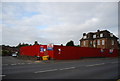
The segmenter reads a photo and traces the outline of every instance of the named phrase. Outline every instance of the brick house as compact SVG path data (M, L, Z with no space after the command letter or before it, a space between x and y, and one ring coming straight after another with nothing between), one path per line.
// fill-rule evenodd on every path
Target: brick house
M90 32L86 34L87 33L83 33L83 36L81 40L80 38L80 43L81 47L91 47L95 48L110 49L118 49L118 40L117 42L118 38L114 35L112 34L114 33L111 33L107 30L102 30L104 31L97 30L97 32Z

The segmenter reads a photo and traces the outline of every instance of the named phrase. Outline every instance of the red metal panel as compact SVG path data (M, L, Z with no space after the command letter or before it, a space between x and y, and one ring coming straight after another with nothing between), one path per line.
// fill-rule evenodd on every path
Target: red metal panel
M53 50L49 50L47 51L49 56L52 58L54 58L54 51Z
M76 47L68 46L54 46L54 58L56 59L60 59L58 60L63 59L80 59L80 56L79 58L78 54L76 50ZM60 48L61 51L59 51Z
M34 45L32 46L25 46L20 48L20 53L21 55L34 56L39 56L37 55L42 56L44 55L44 52L40 52L40 48L43 47L45 49L48 47L45 45Z
M66 59L80 59L82 57L117 57L118 55L118 50L116 49L114 49L112 53L110 53L110 49L103 49L103 51L102 53L100 48L95 48L81 47L65 46L60 46L54 45L54 46L53 50L47 50L42 52L41 49L41 48L46 49L47 49L47 45L32 45L34 46L29 46L21 47L20 50L20 54L23 55L31 56L35 56L40 55L38 56L43 56L47 54L52 58L60 60L64 59L68 60Z
M20 48L20 54L22 55L33 56L37 56L38 52L39 53L37 49L38 46L36 45L32 46L25 46Z
M79 47L65 46L54 46L54 58L59 60L62 59L60 60L65 59L80 59L82 57L117 57L118 55L118 50L116 49L114 49L113 53L109 53L109 49L104 49L104 50L102 53L100 48L93 48L83 47ZM58 50L61 49L61 51Z

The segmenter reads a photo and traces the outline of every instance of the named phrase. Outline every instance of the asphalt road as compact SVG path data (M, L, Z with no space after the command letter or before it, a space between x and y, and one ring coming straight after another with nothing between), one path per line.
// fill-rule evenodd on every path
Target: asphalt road
M2 71L2 75L1 75L3 79L3 80L8 79L116 79L120 78L118 72L118 67L119 69L118 62L118 58L94 58L90 59L72 60L68 60L46 61L27 61L19 60L15 58L11 57L5 57L4 59L3 57ZM8 60L9 62L7 62ZM9 60L10 58L10 61Z

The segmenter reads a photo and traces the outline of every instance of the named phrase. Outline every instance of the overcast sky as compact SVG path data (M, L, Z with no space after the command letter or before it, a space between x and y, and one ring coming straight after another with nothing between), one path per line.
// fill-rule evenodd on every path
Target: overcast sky
M95 32L99 29L100 30L108 30L113 33L114 33L114 35L118 36L118 3L116 2L4 2L6 3L2 3L2 13L2 17L0 21L2 20L2 26L0 32L2 32L2 41L0 41L0 44L2 44L14 46L24 42L24 43L33 44L36 40L41 44L47 44L51 43L58 44L66 44L68 41L73 40L76 45L79 45L79 41L82 37L82 34L85 33L91 32Z

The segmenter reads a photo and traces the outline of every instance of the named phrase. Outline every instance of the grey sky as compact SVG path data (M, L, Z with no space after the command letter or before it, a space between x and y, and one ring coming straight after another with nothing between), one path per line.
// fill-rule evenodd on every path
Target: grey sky
M2 3L2 19L1 17L2 23L1 31L2 33L2 41L0 42L1 44L12 45L17 45L20 43L26 43L33 44L35 40L42 44L54 43L55 44L66 44L68 41L73 40L77 46L79 43L79 39L81 39L83 33L86 32L93 32L97 31L97 29L103 30L107 30L106 29L113 33L114 33L114 35L118 36L118 3L116 2L49 2L36 2L38 3L32 2L10 2L5 2L7 3Z

